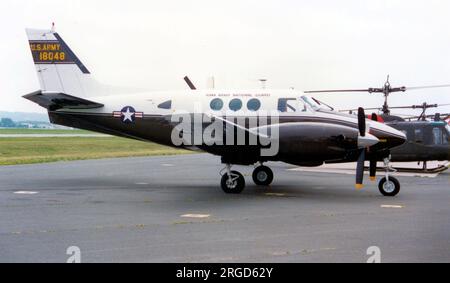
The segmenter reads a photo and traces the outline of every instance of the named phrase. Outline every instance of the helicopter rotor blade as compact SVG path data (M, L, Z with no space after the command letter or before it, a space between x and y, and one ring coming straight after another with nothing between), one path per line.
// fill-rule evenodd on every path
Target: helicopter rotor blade
M369 89L349 89L345 90L316 90L304 91L304 93L331 93L348 92L369 92Z
M417 90L424 89L441 88L445 88L450 87L450 84L445 84L447 85L438 85L426 86L410 87L406 87L406 90Z
M385 88L379 88L357 89L345 89L323 90L314 90L304 91L304 93L331 93L352 92L360 92L379 93L390 92L388 93L399 92L404 92L410 90L430 89L435 88L445 88L450 87L450 84L446 84L444 85L432 85L428 86L408 87L404 86L400 87L390 87L390 85L387 89Z
M397 106L391 107L391 106L388 108L393 109L407 109L414 108L416 107L410 106Z
M392 109L416 109L431 108L435 108L445 106L449 106L450 104L427 104L426 103L419 105L401 106L394 106L389 108Z
M389 107L392 109L418 109L431 108L435 108L440 106L437 104L426 104L424 105L419 105L403 106L399 106Z
M338 112L356 112L359 110L357 109L346 109L342 110L338 110ZM381 108L377 107L379 108L363 108L366 110L381 110Z
M385 88L369 88L367 89L349 89L321 90L312 90L304 91L304 93L338 93L355 92L359 92L378 93L383 93L387 92ZM405 92L407 88L403 86L402 87L390 88L386 89L389 93L396 92Z

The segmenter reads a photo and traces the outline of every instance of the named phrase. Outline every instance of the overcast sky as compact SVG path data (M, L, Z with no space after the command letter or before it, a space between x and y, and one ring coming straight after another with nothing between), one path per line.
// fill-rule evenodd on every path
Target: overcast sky
M171 89L187 89L182 77L187 74L200 87L206 87L206 77L215 76L217 88L259 88L258 78L268 78L267 87L306 89L379 87L384 83L386 75L390 73L392 85L415 86L450 83L450 1L426 0L401 1L395 0L362 1L358 0L339 1L311 0L236 1L228 0L110 1L49 1L2 0L0 6L0 61L3 65L0 69L0 110L43 112L41 108L20 97L39 88L24 28L50 28L52 22L56 22L56 29L98 80L109 85L134 86L156 90ZM426 101L430 103L450 103L450 89L414 91L406 94L392 94L390 105L418 104ZM382 96L373 94L334 95L320 97L340 108L380 106L383 100ZM439 111L450 111L450 106Z

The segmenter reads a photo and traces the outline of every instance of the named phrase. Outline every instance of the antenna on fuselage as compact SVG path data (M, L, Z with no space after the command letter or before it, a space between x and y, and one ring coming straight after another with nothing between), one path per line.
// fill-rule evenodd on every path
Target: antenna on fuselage
M266 89L266 85L267 79L259 79L260 83L261 83L261 87L262 89Z
M187 84L191 90L196 90L196 88L187 75L186 77L185 75L184 80Z
M207 89L215 89L215 77L213 76L211 76L207 78L206 85Z

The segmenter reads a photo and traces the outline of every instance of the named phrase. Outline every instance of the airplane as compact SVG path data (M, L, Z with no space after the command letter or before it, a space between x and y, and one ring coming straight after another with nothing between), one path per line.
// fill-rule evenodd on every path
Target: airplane
M203 151L221 157L221 162L225 165L220 182L223 192L235 194L241 193L245 186L245 179L241 173L232 169L232 165L256 165L251 177L256 185L267 186L273 182L273 171L263 163L270 161L280 161L299 166L319 166L324 163L357 162L355 188L363 188L364 162L367 156L372 160L383 160L386 166L385 176L377 185L383 196L396 196L400 190L400 182L390 174L389 166L391 149L403 144L406 138L403 133L384 124L365 118L364 108L359 108L357 116L326 110L310 97L297 90L201 90L136 92L106 87L95 80L88 69L75 54L57 32L52 30L26 29L30 47L41 89L23 97L47 109L50 121L56 124L180 148ZM370 179L375 181L375 173L371 169Z

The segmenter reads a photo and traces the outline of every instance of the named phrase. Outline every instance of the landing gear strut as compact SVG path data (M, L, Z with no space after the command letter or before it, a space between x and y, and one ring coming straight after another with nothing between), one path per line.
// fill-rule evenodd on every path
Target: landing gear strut
M226 164L226 171L223 175L221 179L221 186L224 192L227 193L234 194L238 194L242 192L245 187L245 180L242 174L237 171L231 171L231 164Z
M256 185L265 186L267 186L271 184L273 180L273 172L269 167L261 165L255 168L252 175L253 180Z
M390 155L389 157L384 159L383 161L385 166L386 171L385 176L380 181L378 185L379 190L382 195L392 197L397 195L400 191L400 182L395 178L389 175L391 169L389 165L390 161Z

